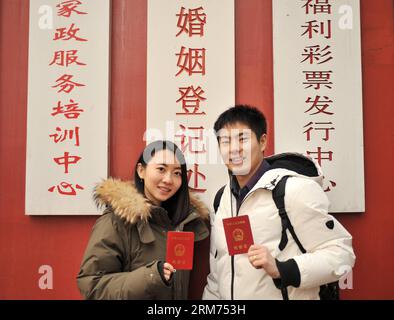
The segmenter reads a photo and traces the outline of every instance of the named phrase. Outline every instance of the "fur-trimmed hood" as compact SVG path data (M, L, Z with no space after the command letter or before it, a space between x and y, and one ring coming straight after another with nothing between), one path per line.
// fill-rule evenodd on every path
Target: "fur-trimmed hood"
M122 181L118 179L110 178L103 181L96 186L93 193L95 203L99 207L110 206L113 210L115 214L121 217L131 224L135 224L140 220L147 221L151 216L151 210L153 205L140 193L137 190L133 182L129 181ZM209 211L202 201L197 198L193 193L189 192L191 206L193 211L202 219L208 219L209 215Z

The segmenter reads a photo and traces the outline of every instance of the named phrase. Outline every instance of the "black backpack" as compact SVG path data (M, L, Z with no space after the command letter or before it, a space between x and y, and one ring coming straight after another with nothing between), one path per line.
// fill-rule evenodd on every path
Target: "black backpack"
M296 234L286 211L284 201L286 184L287 180L290 176L284 176L276 185L272 192L272 196L280 215L282 227L282 233L279 248L282 252L288 243L287 230L288 230L302 253L306 253L307 252L299 240ZM290 153L281 154L266 158L272 169L277 168L285 168L310 177L319 176L316 168L312 161L303 155ZM319 296L321 300L339 300L339 281L326 284L320 286ZM215 213L217 212L225 186L222 186L215 195L214 204ZM284 300L288 300L287 288L282 288L281 291Z

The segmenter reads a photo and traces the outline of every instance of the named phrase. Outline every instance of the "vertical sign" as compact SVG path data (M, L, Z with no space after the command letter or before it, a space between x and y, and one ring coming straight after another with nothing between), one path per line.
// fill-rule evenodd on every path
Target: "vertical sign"
M109 69L109 20L110 4L109 0L30 0L29 61L28 90L27 145L26 180L26 214L36 215L79 214L97 214L92 199L92 190L95 183L107 176L108 158L108 91Z
M146 142L161 139L167 139L175 142L185 154L188 166L189 187L201 197L207 204L211 204L216 191L226 182L226 171L219 154L216 139L213 133L213 124L220 113L234 104L235 87L234 60L234 0L203 1L187 0L178 1L148 0L148 47L147 122Z
M330 212L361 212L365 211L364 196L363 125L362 112L362 93L359 0L282 0L273 2L274 48L275 152L295 151L304 153L315 159L321 166L325 175L324 189L331 202Z

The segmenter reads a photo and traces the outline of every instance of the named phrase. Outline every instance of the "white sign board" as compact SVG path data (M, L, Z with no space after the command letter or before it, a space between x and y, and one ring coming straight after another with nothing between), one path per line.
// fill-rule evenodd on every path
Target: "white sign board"
M330 212L365 212L364 184L363 129L362 104L361 52L360 37L360 9L358 0L282 0L273 2L274 80L275 153L294 151L308 154L319 162L325 175L324 189L331 202Z
M199 1L187 0L178 1L148 0L148 16L147 125L146 141L165 139L173 141L180 147L186 156L189 173L189 185L193 191L198 193L208 206L212 204L213 197L218 189L227 182L227 172L219 154L216 139L213 134L213 125L219 114L229 107L234 106L235 88L234 44L234 0Z
M108 121L109 35L110 0L89 0L72 1L52 0L30 0L29 58L26 178L26 214L35 215L50 215L71 214L69 215L98 214L92 199L93 186L108 174Z

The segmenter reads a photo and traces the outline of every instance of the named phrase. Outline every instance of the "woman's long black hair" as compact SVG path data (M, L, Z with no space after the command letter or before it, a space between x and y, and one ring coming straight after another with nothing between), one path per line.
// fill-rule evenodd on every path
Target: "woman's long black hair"
M167 150L173 153L180 164L181 168L181 175L182 183L178 191L169 199L161 203L161 205L168 213L172 221L173 225L177 225L186 218L189 213L190 207L190 202L187 177L187 171L186 162L183 154L179 148L173 143L169 141L158 140L153 142L146 146L144 150L141 154L135 166L134 175L135 184L137 191L144 195L144 180L139 178L137 171L139 162L144 168L148 164L155 154L157 152L163 150Z

